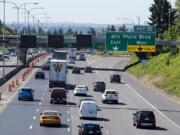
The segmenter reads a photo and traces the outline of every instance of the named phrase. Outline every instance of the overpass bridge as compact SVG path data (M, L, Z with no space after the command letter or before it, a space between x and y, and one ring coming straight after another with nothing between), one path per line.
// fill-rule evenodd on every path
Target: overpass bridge
M6 45L9 46L18 46L16 45L20 43L20 37L18 41L17 39L17 35L6 35L5 38L7 42ZM180 41L172 41L174 40L170 41L163 40L161 41L156 41L156 46L161 46L165 45L172 46L180 46ZM37 47L47 47L48 40L48 36L37 36ZM73 47L73 46L76 42L76 38L74 37L65 36L64 38L64 42L67 46L72 47ZM92 39L93 44L101 44L101 45L105 44L105 36L94 36ZM2 41L2 37L3 38L1 34L0 36L0 40Z

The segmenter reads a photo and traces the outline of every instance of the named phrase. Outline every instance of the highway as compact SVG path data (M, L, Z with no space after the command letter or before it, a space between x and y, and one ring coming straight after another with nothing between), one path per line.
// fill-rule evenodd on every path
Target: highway
M149 87L132 76L126 73L118 72L122 75L123 83L119 84L113 84L109 83L110 78L109 76L115 72L109 71L94 71L91 73L72 74L70 69L68 70L67 79L69 84L73 85L80 84L85 84L89 86L88 96L96 100L97 104L101 111L98 112L98 117L96 121L101 124L104 128L102 130L104 135L132 135L130 134L139 135L179 135L180 131L180 110L177 109L180 108L180 104L176 103L159 92L156 91ZM49 100L50 93L48 90L48 80L49 76L47 71L45 80L34 80L34 73L24 85L25 86L30 87L35 90L35 101L32 102L20 101L17 100L17 95L15 95L0 114L0 134L5 135L21 135L19 134L28 135L78 135L78 130L77 125L80 124L79 113L79 106L78 108L79 100L83 97L74 97L72 89L69 89L68 96L68 105L50 105ZM87 62L76 62L75 66L84 66L91 65L92 67L107 68L117 68L121 69L128 63L129 59L128 57L120 57L122 58L114 57L102 57L88 56ZM154 110L156 116L157 122L157 129L136 129L134 126L133 128L132 113L139 109L150 109ZM93 86L93 81L100 80L106 82L106 89L114 89L118 90L119 96L119 105L109 104L102 104L101 99L101 92L95 92L92 90ZM62 115L62 127L39 127L39 115L42 111L48 109L58 110Z

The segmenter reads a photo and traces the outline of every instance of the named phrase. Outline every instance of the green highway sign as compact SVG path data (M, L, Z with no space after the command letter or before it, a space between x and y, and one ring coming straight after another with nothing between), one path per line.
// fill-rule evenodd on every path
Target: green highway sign
M156 27L154 26L148 25L150 26L136 25L138 26L134 26L134 32L154 32L155 34L156 30Z
M138 45L136 46L153 46L155 45L155 41L156 37L155 33L151 33L135 32L106 32L106 51L127 51L128 49L128 45L134 46Z

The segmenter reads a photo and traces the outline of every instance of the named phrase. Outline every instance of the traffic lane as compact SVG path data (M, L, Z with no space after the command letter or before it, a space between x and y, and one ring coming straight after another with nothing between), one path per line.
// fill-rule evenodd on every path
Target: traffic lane
M130 59L130 57L102 57L102 58L96 61L87 61L87 63L89 63L92 67L99 68L114 68L114 66L118 63L119 63L119 67L116 68L119 69L124 69L125 66L129 63Z
M14 97L9 104L8 102L7 105L4 111L1 113L0 118L0 130L3 135L16 134L24 134L28 133L29 128L31 127L31 122L32 124L35 111L34 113L35 108L38 106L39 100L39 98L36 94L41 91L35 90L37 89L42 87L43 89L44 84L43 80L41 83L34 83L36 82L34 79L34 74L31 75L31 76L24 86L26 87L31 86L35 91L35 97L35 101L31 102L32 101L18 101L17 94ZM10 130L9 131L9 126L12 129ZM18 121L18 125L17 123Z
M17 57L11 57L8 59L5 58L5 65L16 65L17 61ZM3 61L0 61L0 65L3 65Z
M139 80L132 75L131 75L126 72L121 74L125 82L131 86L146 99L152 104L160 111L168 117L174 124L175 125L180 128L180 116L179 118L180 112L180 104L177 102L176 102L170 98L166 95L162 93L158 90L155 88L149 86L143 82ZM120 65L120 63L117 63L115 66L115 68L118 68Z
M121 95L126 91L129 93L123 95L127 95L122 99L121 98L123 97L118 97L122 100L120 101L125 101L126 102L122 104L122 102L120 104L122 105L126 103L127 102L128 104L130 106L125 107L124 110L125 110L129 111L128 112L124 113L127 115L128 113L129 112L129 115L122 118L128 118L128 116L129 116L129 121L126 125L130 124L129 126L125 128L125 127L122 129L129 129L130 126L132 129L131 128L132 133L135 132L137 132L137 134L145 134L149 133L154 132L158 134L177 134L178 130L173 128L175 128L175 127L165 119L160 114L155 112L157 116L157 125L160 125L157 129L158 130L153 131L145 130L138 130L134 128L133 129L132 123L132 114L135 110L143 108L152 109L154 108L150 108L152 107L148 105L133 93L132 94L131 90L126 90L128 89L127 85L124 89L124 90ZM107 109L112 109L119 110L116 105L114 108L113 108L105 106L102 105L102 108ZM118 116L119 114L119 112L115 114L114 114L110 111L109 115L107 115L107 116ZM110 125L114 125L114 123L117 123L117 118L116 118L113 120L114 117L110 120L113 121ZM105 72L98 76L102 77L101 81L102 80L106 77L103 76L106 74L108 74ZM113 130L108 131L106 132L111 134L114 133L118 133L113 131L118 131L115 129ZM98 101L101 105L101 95L94 99L100 100ZM73 111L74 115L78 115L78 109L74 110ZM123 88L115 88L120 85L118 85L113 89L119 89L121 90ZM109 80L109 74L106 79L107 79L107 83ZM102 116L106 116L106 114L109 112L107 111L104 112L106 113ZM73 79L73 78L71 75L72 80L76 80L78 80L75 78ZM110 83L110 86L108 87L112 88L114 85L114 83L112 87ZM85 80L83 79L81 80L83 81L79 83L83 84L81 83ZM163 125L163 123L167 123L167 125ZM97 77L96 76L93 80L97 79ZM87 76L83 78L85 78L86 78L86 82L87 80ZM130 103L128 103L128 101L130 98ZM99 94L93 94L95 96ZM124 131L125 134L128 131ZM120 107L120 110L122 110L124 109L123 108L121 109ZM131 98L129 95L129 94L132 96ZM80 77L76 77L79 78L82 76L78 76ZM162 128L165 127L167 127L167 130L166 128ZM120 116L124 116L123 115L120 115ZM74 120L77 121L78 119ZM111 74L112 73L108 72L109 73ZM72 100L75 101L75 99ZM73 98L73 93L72 96ZM119 120L122 121L124 120ZM166 131L169 130L168 132ZM89 75L88 73L87 75ZM75 81L74 83L76 83ZM125 100L127 99L127 101ZM78 102L77 100L76 102ZM135 101L135 105L134 103ZM109 128L111 128L110 126ZM131 133L130 131L129 133ZM78 79L79 80L81 79ZM91 86L91 83L90 84ZM125 120L126 122L126 119Z
M47 135L51 134L56 135L62 134L69 135L71 134L71 123L70 119L69 104L70 104L69 101L67 105L55 104L50 104L50 92L48 86L49 77L49 73L50 72L46 71L46 80L44 84L44 89L38 93L41 100L38 104L38 106L34 109L35 115L33 116L37 119L33 121L31 131L30 129L29 134ZM55 110L59 111L62 115L61 114L62 125L59 127L40 127L39 119L40 117L40 113L41 113L45 110ZM36 80L37 82L35 83L41 83Z

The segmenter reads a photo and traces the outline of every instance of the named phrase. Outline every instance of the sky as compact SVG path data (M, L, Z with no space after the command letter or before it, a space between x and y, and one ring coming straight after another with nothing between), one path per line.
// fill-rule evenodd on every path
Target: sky
M19 5L20 4L24 2L37 2L40 4L36 5L27 5L27 9L30 9L36 7L43 7L46 9L34 10L33 9L32 14L47 13L49 17L51 17L48 22L57 22L82 23L86 23L107 24L111 24L130 23L134 23L136 24L138 20L137 17L140 17L141 23L142 24L148 21L148 18L150 14L149 9L149 8L153 2L153 0L9 0L7 1L12 1ZM17 18L17 13L15 9L12 9L12 5L8 4L7 3L6 10L6 21L9 22L16 22ZM23 10L22 10L20 14L20 22L23 22L25 20ZM3 11L3 7L1 2L0 4L0 19L2 20ZM174 7L175 0L169 0L172 4ZM45 16L43 15L37 15L38 18L42 18ZM41 19L42 22L45 19ZM32 22L32 18L30 21ZM128 18L126 19L123 18Z

